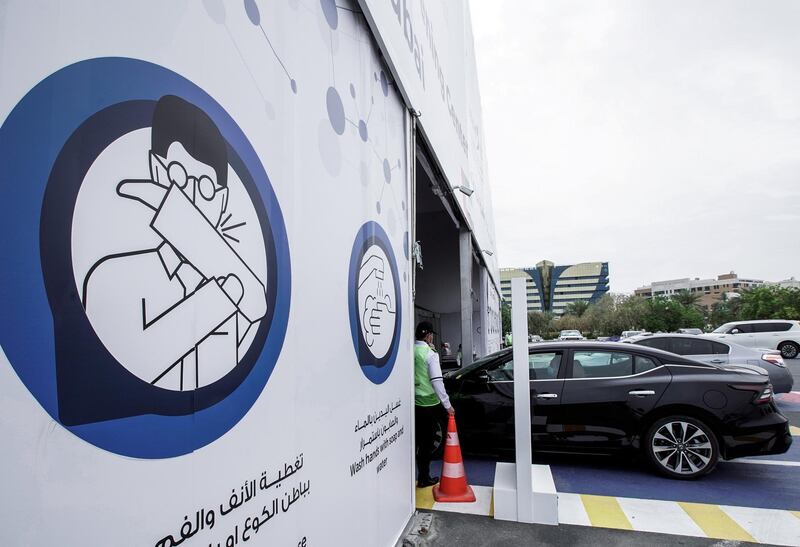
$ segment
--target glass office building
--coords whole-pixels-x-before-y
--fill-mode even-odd
[[[544,260],[533,267],[511,268],[500,268],[501,290],[504,301],[511,301],[511,279],[521,277],[526,278],[527,311],[551,312],[558,315],[563,314],[568,304],[578,301],[593,303],[609,292],[609,268],[607,262],[588,262],[571,265],[556,266],[552,262]]]

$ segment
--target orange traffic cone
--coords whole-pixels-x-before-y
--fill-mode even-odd
[[[433,487],[432,493],[436,502],[472,502],[476,500],[473,490],[467,483],[454,416],[450,414],[448,425],[446,443],[444,453],[441,478],[440,483]]]

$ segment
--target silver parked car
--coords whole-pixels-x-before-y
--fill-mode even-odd
[[[757,365],[767,371],[775,393],[785,393],[791,391],[793,386],[793,377],[787,368],[779,351],[774,350],[745,347],[726,340],[712,339],[706,335],[676,334],[656,334],[645,337],[634,337],[631,341],[636,344],[660,349],[701,361],[718,365],[735,364]]]

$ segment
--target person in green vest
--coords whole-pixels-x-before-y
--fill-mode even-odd
[[[439,477],[430,477],[430,463],[434,445],[437,422],[442,423],[444,416],[443,407],[450,416],[455,413],[444,386],[439,356],[432,348],[434,331],[431,322],[423,321],[416,326],[414,354],[416,445],[416,459],[418,471],[417,487],[421,488],[437,484]],[[447,431],[443,426],[441,431]]]

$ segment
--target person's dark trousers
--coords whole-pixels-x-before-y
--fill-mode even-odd
[[[418,481],[424,482],[430,478],[430,464],[434,447],[437,422],[441,423],[444,410],[440,403],[430,407],[415,406],[415,432],[417,452],[416,453],[416,460],[418,471]]]

